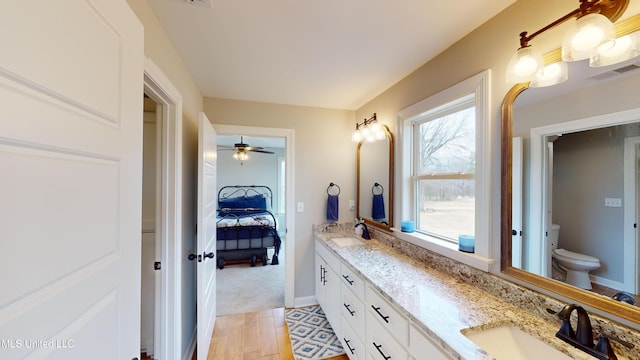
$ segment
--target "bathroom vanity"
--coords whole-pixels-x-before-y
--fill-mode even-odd
[[[316,292],[318,300],[350,359],[492,359],[493,357],[466,336],[495,328],[508,326],[519,329],[529,337],[544,341],[543,347],[570,359],[594,359],[556,338],[560,323],[556,316],[546,312],[547,307],[557,311],[565,304],[505,281],[492,275],[442,257],[401,241],[386,233],[375,231],[373,240],[361,240],[354,237],[348,225],[336,232],[326,232],[320,227],[314,230],[316,253]],[[625,328],[614,334],[636,344],[640,344],[640,334]],[[637,347],[633,350],[623,350],[616,346],[618,359],[640,359]],[[599,319],[594,321],[594,329],[601,329]]]

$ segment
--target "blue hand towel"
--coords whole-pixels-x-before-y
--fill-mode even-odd
[[[385,219],[385,215],[384,198],[382,194],[374,194],[373,196],[372,207],[372,218],[376,220],[378,220]]]
[[[338,195],[333,195],[329,194],[328,196],[327,203],[327,210],[326,217],[328,222],[337,222],[338,220]]]

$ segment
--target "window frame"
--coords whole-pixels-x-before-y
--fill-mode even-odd
[[[395,231],[397,237],[419,246],[454,259],[487,272],[495,261],[490,258],[491,254],[491,153],[490,88],[491,70],[486,70],[423,100],[400,111],[397,115],[399,158],[399,189],[400,212],[402,220],[416,220],[416,188],[413,175],[414,159],[413,143],[414,145],[413,125],[427,113],[437,112],[438,108],[471,95],[475,95],[476,119],[476,159],[475,180],[476,192],[475,215],[475,253],[466,253],[458,251],[458,245],[450,241],[420,233],[406,233],[399,231]]]

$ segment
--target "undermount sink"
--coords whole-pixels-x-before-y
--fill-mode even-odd
[[[462,330],[463,335],[465,336],[488,354],[498,360],[506,359],[511,360],[541,359],[550,360],[563,360],[572,358],[540,340],[534,336],[525,332],[518,327],[512,324],[503,324],[485,329],[466,329]]]
[[[360,239],[353,237],[338,237],[336,238],[332,238],[331,241],[332,241],[337,245],[341,247],[352,246],[364,245],[364,241]]]

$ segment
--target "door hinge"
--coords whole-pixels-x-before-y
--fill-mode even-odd
[[[161,262],[154,262],[154,270],[161,270]]]

